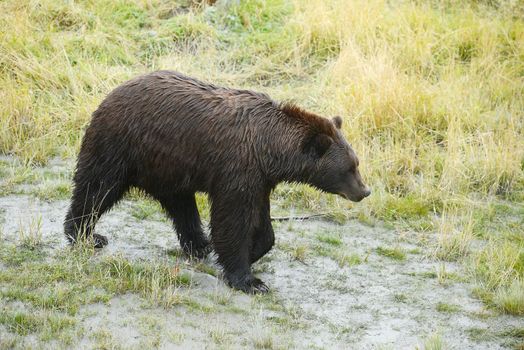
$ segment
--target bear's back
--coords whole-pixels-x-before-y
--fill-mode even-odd
[[[264,108],[269,112],[277,111],[277,103],[266,94],[247,90],[227,88],[208,83],[195,79],[174,71],[163,70],[140,76],[126,82],[116,88],[107,96],[93,116],[93,120],[100,118],[105,119],[104,124],[117,126],[128,123],[138,123],[162,120],[168,124],[172,122],[182,124],[189,122],[186,118],[191,118],[192,123],[212,122],[230,124],[233,120],[237,123],[242,123],[240,113],[247,119],[249,110]]]
[[[255,142],[255,138],[265,134],[263,130],[266,118],[273,118],[273,114],[278,112],[278,105],[265,94],[244,90],[226,88],[194,79],[173,71],[157,71],[131,80],[119,86],[108,95],[94,114],[91,124],[86,133],[86,140],[92,140],[99,153],[120,149],[127,163],[136,165],[144,176],[155,180],[160,185],[169,179],[178,178],[180,183],[207,182],[220,173],[231,172],[238,168],[256,167],[255,161],[251,149]],[[191,174],[191,181],[186,178]],[[208,186],[197,186],[202,189]]]

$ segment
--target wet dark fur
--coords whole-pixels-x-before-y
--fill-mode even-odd
[[[250,292],[265,292],[268,287],[252,275],[250,265],[270,250],[274,243],[274,235],[270,220],[269,192],[281,181],[294,181],[311,183],[322,188],[313,178],[319,171],[318,159],[323,156],[333,142],[341,137],[337,130],[337,123],[305,111],[293,105],[277,103],[264,94],[243,90],[229,89],[202,82],[175,72],[159,71],[130,80],[112,91],[94,113],[83,140],[74,178],[74,190],[71,206],[65,221],[65,233],[70,242],[75,243],[80,235],[90,236],[97,219],[118,201],[131,186],[141,188],[160,202],[173,221],[182,247],[189,254],[202,257],[209,252],[211,245],[203,232],[195,200],[195,191],[208,193],[211,200],[211,234],[212,244],[229,284],[236,288]],[[93,234],[96,247],[102,247],[108,243],[104,236]]]

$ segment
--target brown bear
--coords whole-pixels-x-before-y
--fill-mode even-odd
[[[371,193],[364,184],[358,170],[358,158],[340,131],[342,121],[340,117],[325,119],[289,103],[277,103],[264,93],[222,87],[200,81],[172,71],[157,71],[131,80],[114,89],[94,112],[82,142],[75,173],[72,202],[65,221],[65,235],[72,244],[82,237],[93,237],[95,246],[100,248],[108,244],[107,237],[91,233],[98,218],[120,200],[130,187],[140,188],[159,201],[173,222],[182,247],[187,254],[202,258],[213,248],[229,285],[246,293],[267,292],[268,287],[251,273],[251,265],[269,251],[275,242],[270,215],[270,192],[282,181],[311,184],[319,189],[358,202]],[[208,193],[211,202],[211,243],[203,231],[195,199],[196,191]]]

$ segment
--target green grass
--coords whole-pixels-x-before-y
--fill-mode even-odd
[[[65,179],[59,182],[45,182],[43,183],[35,189],[34,194],[37,198],[48,201],[53,200],[66,199],[70,198],[71,194],[71,183],[70,179],[66,180]]]
[[[116,296],[134,293],[140,297],[142,307],[182,308],[192,312],[209,313],[215,311],[214,303],[203,303],[192,298],[189,293],[192,282],[190,275],[181,271],[178,259],[169,257],[169,261],[159,261],[151,262],[127,259],[119,255],[98,256],[93,249],[81,243],[73,249],[60,250],[51,253],[43,251],[43,246],[14,245],[6,242],[0,244],[0,264],[7,268],[0,270],[0,301],[0,324],[7,328],[8,334],[23,336],[34,335],[44,344],[55,341],[65,347],[75,343],[84,333],[77,325],[79,310],[84,306],[97,303],[108,304]],[[96,332],[91,335],[96,343],[103,347],[114,344],[106,335]],[[217,302],[222,305],[228,304]]]
[[[358,254],[354,253],[347,253],[340,250],[336,252],[334,256],[334,260],[338,263],[340,267],[358,265],[362,263],[362,259]]]
[[[524,275],[524,246],[520,244],[516,245],[508,241],[501,241],[497,239],[491,239],[486,245],[474,258],[475,260],[471,262],[472,272],[477,284],[476,295],[488,304],[497,308],[504,312],[523,315],[524,301],[524,293],[522,287],[522,278]]]
[[[218,276],[218,272],[216,268],[207,264],[203,263],[205,262],[200,262],[194,266],[195,270],[205,273],[212,276]]]
[[[524,280],[515,280],[510,283],[508,288],[499,288],[495,293],[493,299],[493,303],[500,309],[504,312],[511,314],[518,315],[524,315]]]
[[[106,329],[100,328],[91,333],[90,337],[95,343],[94,347],[98,349],[114,349],[118,350],[123,348],[113,339],[113,336],[110,331]]]
[[[460,307],[459,306],[443,302],[439,302],[436,307],[436,309],[438,312],[449,313],[455,313],[460,311]]]
[[[278,248],[284,251],[290,256],[291,260],[298,261],[304,264],[309,254],[309,246],[306,244],[298,242],[294,242],[290,243],[285,242],[278,245]]]
[[[346,248],[331,244],[318,244],[313,248],[317,256],[327,257],[338,263],[339,267],[352,266],[362,264],[363,260],[359,254],[352,252],[348,252]]]
[[[483,328],[479,328],[475,327],[473,328],[469,328],[467,331],[468,337],[472,340],[479,342],[483,341],[492,340],[494,336],[489,330]]]
[[[65,337],[64,333],[73,329],[76,324],[76,320],[74,318],[55,312],[38,311],[30,310],[25,311],[15,310],[9,307],[3,307],[0,311],[0,324],[7,328],[8,332],[24,336],[32,334],[38,334],[39,338],[44,341],[48,341],[52,339],[66,340],[63,342],[66,344],[70,343],[70,339]]]
[[[463,262],[477,285],[477,294],[488,304],[504,312],[521,314],[521,296],[513,286],[524,279],[521,261],[524,249],[523,227],[524,175],[524,12],[515,1],[412,2],[356,1],[350,6],[340,1],[245,0],[237,6],[211,7],[161,0],[64,2],[52,1],[7,0],[0,2],[0,154],[15,156],[17,166],[0,161],[0,195],[24,192],[22,184],[38,185],[32,194],[46,201],[67,198],[70,191],[69,175],[57,182],[38,173],[38,167],[57,155],[72,164],[91,114],[107,93],[128,78],[157,69],[173,69],[223,85],[260,90],[278,99],[292,99],[301,105],[326,116],[341,115],[345,121],[343,131],[359,155],[362,173],[374,194],[359,204],[351,204],[336,196],[323,194],[306,185],[284,184],[277,187],[271,198],[284,210],[326,213],[332,220],[342,223],[352,217],[371,225],[382,220],[391,226],[437,233],[437,239],[428,241],[437,260]],[[160,207],[143,201],[131,211],[138,220],[152,218]],[[204,219],[209,219],[209,200],[201,193],[196,198]],[[381,250],[381,254],[403,260],[406,254]],[[472,247],[474,239],[488,240],[488,244]],[[293,255],[300,261],[306,256],[300,248]],[[322,244],[337,246],[337,239]]]
[[[467,281],[467,277],[466,277],[462,274],[447,271],[445,263],[441,263],[434,273],[434,277],[437,278],[438,283],[441,285],[446,286],[452,283],[453,282],[463,282]]]
[[[140,197],[134,204],[131,210],[131,215],[138,220],[142,220],[151,219],[158,214],[165,214],[161,206],[158,202],[148,198],[144,199]]]
[[[385,247],[377,247],[375,252],[379,255],[395,260],[402,261],[406,259],[406,254],[404,250],[402,248],[398,247],[391,248]]]
[[[330,234],[322,233],[317,235],[317,240],[320,242],[335,246],[341,246],[343,243],[341,238],[339,237],[341,236],[337,236]]]
[[[47,255],[45,252],[39,249],[32,249],[28,247],[23,245],[18,247],[13,245],[0,244],[0,261],[8,267],[16,267],[22,264],[27,261],[32,261],[36,263],[41,262]]]
[[[522,349],[524,345],[524,327],[508,327],[506,329],[499,331],[495,331],[491,329],[479,328],[474,327],[467,330],[468,336],[471,339],[477,342],[495,341],[498,339],[504,339],[504,343],[508,348],[517,349]]]
[[[396,302],[401,303],[406,303],[408,301],[408,297],[404,294],[395,294],[393,298]]]
[[[38,309],[64,312],[71,315],[75,315],[81,305],[100,302],[108,302],[111,297],[129,292],[137,293],[153,305],[160,305],[167,307],[185,303],[175,291],[179,288],[190,286],[191,281],[189,276],[179,271],[175,264],[149,263],[138,261],[131,261],[119,256],[109,256],[99,260],[93,256],[91,250],[80,247],[71,252],[59,252],[48,262],[44,264],[42,255],[30,250],[19,249],[5,244],[0,244],[0,262],[11,267],[0,272],[0,281],[3,287],[0,292],[3,299],[24,302]]]

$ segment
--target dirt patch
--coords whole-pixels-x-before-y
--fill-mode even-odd
[[[180,348],[246,348],[406,348],[423,347],[425,338],[438,333],[448,348],[499,349],[509,345],[503,337],[490,336],[478,337],[479,333],[500,334],[506,329],[521,325],[522,319],[493,313],[471,296],[471,286],[461,279],[459,266],[449,263],[443,264],[429,259],[423,244],[418,246],[419,237],[414,233],[400,233],[379,226],[371,227],[353,221],[343,225],[322,221],[290,221],[275,223],[277,246],[254,267],[258,274],[272,289],[271,295],[259,297],[248,296],[225,287],[213,257],[201,262],[186,260],[181,268],[192,276],[190,286],[177,291],[183,303],[170,308],[153,307],[135,294],[118,295],[107,302],[83,306],[75,316],[79,333],[73,343],[82,348],[101,346]],[[115,210],[104,216],[97,227],[97,231],[109,236],[110,244],[100,252],[100,256],[120,254],[132,259],[145,259],[149,261],[163,261],[178,245],[175,234],[167,221],[160,214],[138,220],[133,214],[134,202],[125,200]],[[0,198],[1,231],[6,242],[17,242],[21,231],[35,220],[39,222],[42,240],[48,253],[68,248],[63,237],[62,223],[68,204],[65,200],[43,201],[31,196],[12,195]],[[32,344],[39,341],[30,335],[20,338],[21,344]],[[383,253],[391,249],[401,253],[393,256]],[[0,337],[11,335],[2,326]],[[10,267],[0,266],[4,271]]]

